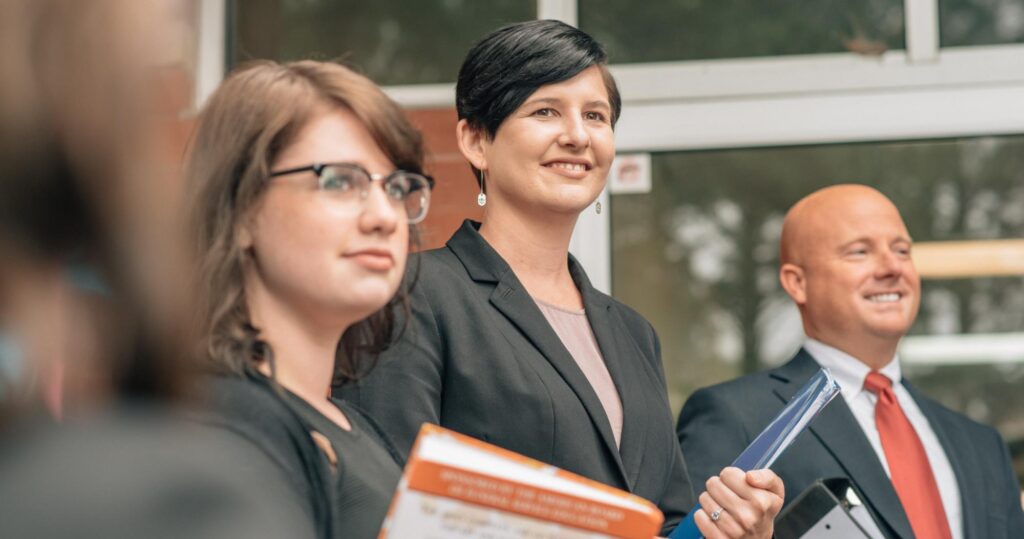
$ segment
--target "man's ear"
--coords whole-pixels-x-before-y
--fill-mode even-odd
[[[780,283],[783,288],[796,304],[800,306],[804,305],[807,299],[805,274],[803,268],[795,264],[789,263],[785,263],[780,267],[779,274]]]
[[[458,122],[456,129],[456,136],[460,151],[470,164],[479,170],[486,171],[487,167],[486,156],[486,147],[489,140],[483,130],[474,128],[468,124],[467,120],[463,119]]]

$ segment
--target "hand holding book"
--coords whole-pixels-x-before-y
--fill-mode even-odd
[[[379,539],[446,539],[451,537],[514,539],[596,539],[600,538],[651,539],[661,527],[663,515],[650,501],[434,425],[425,424],[420,431]]]

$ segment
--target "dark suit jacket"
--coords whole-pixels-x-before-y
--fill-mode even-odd
[[[820,366],[802,349],[790,362],[782,366],[697,391],[688,399],[679,418],[678,433],[693,482],[699,485],[730,463],[771,420]],[[904,384],[933,428],[949,459],[958,483],[962,499],[964,538],[1024,538],[1024,515],[1021,510],[1020,487],[1012,469],[1006,445],[995,430],[975,422],[926,397],[904,380]],[[787,504],[818,478],[846,476],[850,478],[864,495],[866,504],[888,537],[910,538],[914,536],[896,493],[872,447],[843,398],[839,396],[831,402],[772,468],[785,482]]]
[[[434,423],[633,493],[655,502],[666,515],[666,530],[673,528],[695,501],[673,428],[657,338],[650,324],[634,311],[593,288],[578,263],[570,257],[569,268],[582,296],[587,315],[622,403],[624,417],[620,448],[616,448],[610,424],[595,391],[508,265],[477,232],[477,224],[466,221],[443,248],[427,252],[410,261],[410,274],[419,273],[411,299],[412,317],[399,342],[386,352],[368,378],[338,391],[345,398],[354,401],[381,424],[401,451],[409,450],[422,422]]]

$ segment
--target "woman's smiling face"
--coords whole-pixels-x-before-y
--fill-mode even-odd
[[[603,187],[615,152],[612,124],[612,110],[601,67],[591,66],[570,79],[540,87],[500,125],[494,137],[481,142],[489,204],[507,204],[526,213],[533,213],[537,211],[578,214],[596,199]]]

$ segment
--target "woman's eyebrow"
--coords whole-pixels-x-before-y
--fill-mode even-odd
[[[563,103],[562,99],[555,97],[542,97],[540,98],[530,99],[523,104],[526,106],[541,104],[550,104],[559,105]],[[589,101],[584,104],[584,108],[590,108],[599,107],[611,110],[611,105],[605,100],[599,99],[595,100]]]
[[[559,104],[562,102],[561,99],[552,97],[545,97],[541,98],[530,99],[523,104],[525,105],[546,104]]]

